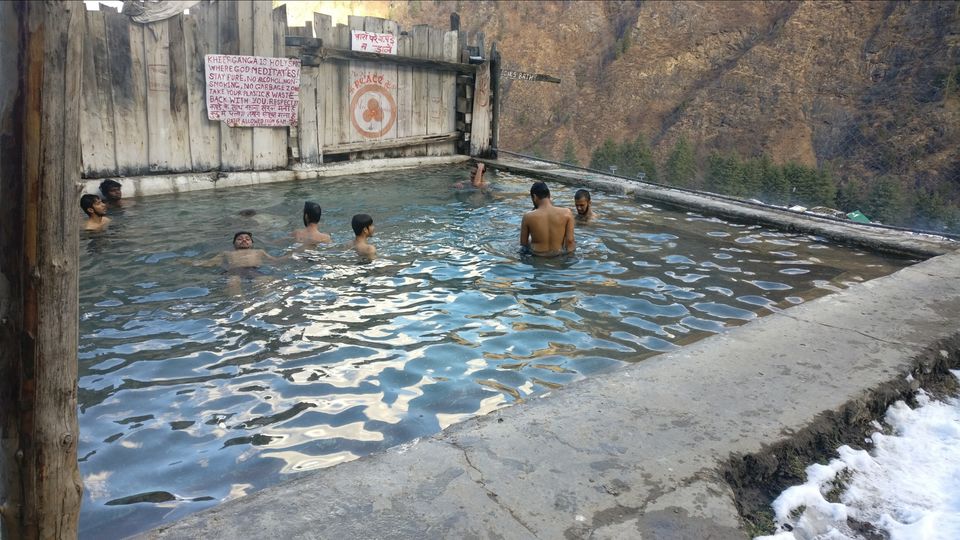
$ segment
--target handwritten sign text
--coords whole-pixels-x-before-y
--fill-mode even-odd
[[[358,30],[351,30],[351,49],[357,51],[396,55],[397,53],[397,45],[396,38],[393,34],[369,32]]]
[[[255,127],[296,125],[298,108],[301,64],[299,59],[228,55],[205,55],[206,89],[208,119],[225,121],[230,126],[250,126]]]

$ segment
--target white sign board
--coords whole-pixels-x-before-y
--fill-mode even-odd
[[[388,33],[382,33],[368,32],[360,30],[351,30],[351,49],[355,51],[397,55],[397,45],[396,36]]]
[[[205,55],[206,99],[208,119],[225,121],[230,127],[240,126],[262,127],[269,126],[289,126],[297,124],[301,64],[299,59],[228,55]]]

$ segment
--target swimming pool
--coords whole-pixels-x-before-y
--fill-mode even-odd
[[[528,179],[499,175],[492,194],[453,191],[450,185],[467,177],[466,167],[399,172],[149,198],[123,210],[106,233],[81,236],[80,360],[80,464],[85,486],[81,537],[126,536],[287,479],[292,473],[329,466],[437,432],[447,425],[658,353],[857,282],[887,274],[911,262],[839,247],[809,236],[793,235],[640,204],[626,197],[595,193],[597,222],[577,228],[577,256],[546,260],[518,256],[519,218],[530,207]],[[293,254],[265,270],[266,276],[245,282],[239,296],[227,290],[227,277],[217,269],[190,265],[228,248],[236,230],[251,230],[258,245],[274,255]],[[289,242],[305,200],[318,201],[324,209],[320,229],[334,236],[335,245],[303,250]],[[348,220],[359,211],[374,216],[379,259],[365,264],[344,246],[352,237]],[[572,206],[574,188],[551,184],[556,204]],[[238,215],[241,209],[256,209],[252,219]]]

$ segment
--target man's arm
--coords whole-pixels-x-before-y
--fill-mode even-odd
[[[522,219],[521,225],[520,236],[520,245],[524,247],[529,247],[529,226],[528,221],[526,213]]]
[[[567,252],[569,253],[574,251],[576,246],[574,234],[574,221],[572,213],[568,209],[568,215],[566,221],[564,240],[564,246]]]

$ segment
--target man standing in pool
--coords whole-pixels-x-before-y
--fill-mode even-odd
[[[574,221],[571,211],[566,208],[559,208],[554,206],[550,197],[550,192],[545,182],[535,182],[530,191],[534,209],[524,214],[521,224],[520,239],[520,245],[535,255],[550,257],[559,255],[565,252],[570,254],[575,250]]]
[[[293,233],[294,238],[299,242],[306,244],[328,243],[332,241],[330,235],[319,231],[318,224],[321,217],[321,208],[318,203],[308,201],[304,203],[303,216],[304,229],[298,230]]]
[[[585,189],[580,189],[575,194],[575,206],[577,213],[577,221],[581,223],[587,223],[593,220],[595,217],[591,207],[591,195],[589,191]]]
[[[352,217],[351,225],[355,235],[355,239],[352,244],[358,255],[368,260],[373,260],[376,256],[376,248],[368,243],[368,239],[373,236],[375,230],[372,217],[366,214],[357,214]]]

